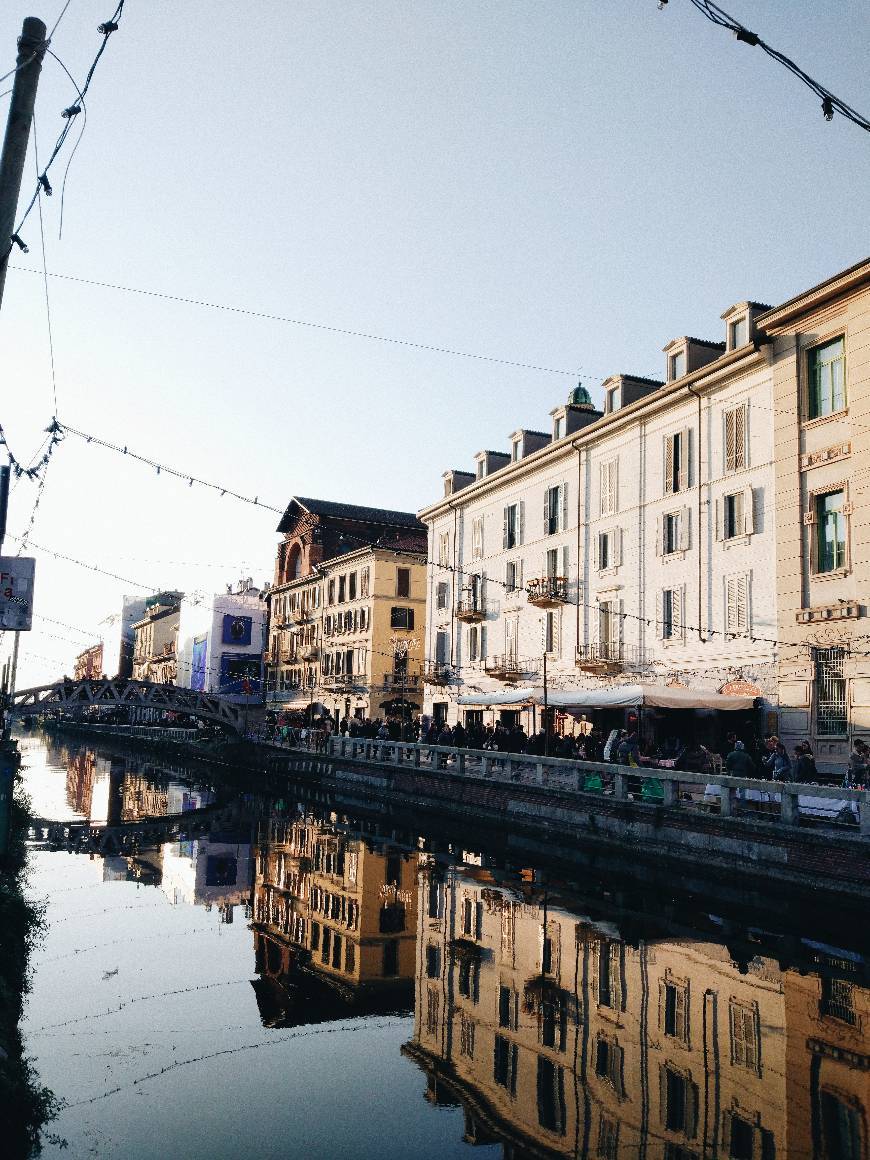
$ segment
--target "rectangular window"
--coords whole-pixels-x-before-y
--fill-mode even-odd
[[[357,583],[358,577],[357,572],[350,572],[348,580],[348,600],[355,600],[357,596]]]
[[[436,634],[435,647],[435,663],[441,665],[448,664],[450,660],[450,635],[445,631],[438,631]]]
[[[563,512],[565,492],[564,483],[547,488],[545,492],[544,513],[544,535],[551,535],[564,531],[564,519]]]
[[[398,940],[388,940],[383,943],[382,961],[383,977],[392,977],[398,975],[399,959],[399,944]]]
[[[464,956],[459,962],[458,981],[458,989],[460,995],[474,1003],[478,1002],[479,980],[479,962]]]
[[[411,594],[411,572],[410,568],[397,567],[396,586],[396,595],[401,598],[409,598]]]
[[[560,416],[555,418],[554,425],[554,441],[557,441],[564,437],[565,431],[565,422],[564,417]]]
[[[670,640],[682,637],[683,633],[683,592],[681,587],[662,590],[660,597],[659,633],[662,640]]]
[[[841,489],[814,497],[814,512],[817,531],[816,550],[816,572],[822,574],[846,568],[846,515],[844,511],[845,499],[845,492]]]
[[[518,1025],[518,993],[509,987],[502,985],[499,990],[499,1006],[498,1011],[499,1027],[510,1030],[516,1030]]]
[[[471,662],[477,662],[480,658],[480,634],[478,626],[471,626],[468,631],[468,660]]]
[[[737,349],[745,345],[748,341],[748,319],[745,315],[729,323],[730,350]]]
[[[728,540],[745,534],[744,501],[743,491],[724,496],[723,505],[723,539]]]
[[[595,1074],[601,1079],[610,1084],[618,1095],[623,1095],[623,1055],[622,1048],[614,1041],[599,1036],[596,1041],[595,1048]]]
[[[391,609],[391,617],[390,624],[391,628],[414,629],[414,609],[410,608],[393,606]]]
[[[837,1157],[846,1160],[862,1160],[866,1153],[865,1135],[866,1131],[865,1113],[860,1103],[849,1100],[845,1096],[841,1097],[831,1091],[822,1089],[820,1101],[821,1107],[822,1150],[819,1154],[828,1157]]]
[[[522,589],[522,561],[508,561],[506,565],[505,582],[506,593],[514,592]]]
[[[448,567],[450,562],[449,541],[449,533],[440,533],[438,540],[438,563],[440,567],[444,568]]]
[[[564,1081],[564,1070],[547,1059],[539,1056],[537,1067],[537,1100],[539,1124],[546,1130],[564,1136],[566,1128],[566,1111]]]
[[[671,513],[666,513],[663,517],[662,544],[664,556],[681,550],[681,519],[679,511]]]
[[[370,593],[370,571],[368,567],[361,569],[360,576],[360,596],[363,598],[367,598]]]
[[[614,459],[600,464],[599,473],[600,477],[599,516],[609,516],[617,513],[619,505],[618,500],[618,460]]]
[[[473,1060],[474,1054],[475,1028],[474,1020],[464,1013],[460,1014],[460,1054]]]
[[[672,381],[683,377],[686,373],[686,351],[682,350],[670,357],[670,377]]]
[[[619,407],[619,387],[613,387],[608,389],[606,397],[606,412],[610,414],[614,413]]]
[[[729,1160],[754,1160],[754,1132],[752,1124],[733,1113],[730,1116],[730,1131]]]
[[[440,977],[440,948],[435,945],[427,945],[426,952],[426,973],[428,978],[435,979]]]
[[[844,409],[846,404],[845,355],[845,339],[841,337],[808,351],[808,419],[815,419]]]
[[[746,445],[747,425],[746,421],[747,411],[745,403],[726,411],[724,416],[725,426],[725,473],[731,473],[745,468],[747,464]]]
[[[665,437],[664,472],[664,493],[669,494],[677,493],[686,489],[689,483],[688,464],[688,449],[689,439],[688,430],[676,432]]]
[[[355,945],[352,941],[348,939],[345,944],[345,972],[352,975],[355,971]]]
[[[436,609],[443,610],[449,607],[449,585],[445,582],[439,582],[436,587]]]
[[[559,550],[555,548],[547,550],[545,554],[545,574],[548,579],[553,579],[559,576]]]
[[[558,610],[547,610],[544,625],[544,639],[545,651],[548,653],[558,654],[560,650],[560,627],[559,614]]]
[[[688,1018],[688,987],[668,982],[660,984],[660,1016],[662,1028],[665,1035],[684,1043],[688,1042],[689,1023]]]
[[[439,1028],[439,1020],[440,998],[438,991],[434,988],[429,987],[427,993],[427,1012],[426,1021],[427,1033],[431,1035],[435,1035]]]
[[[522,440],[518,438],[512,441],[511,448],[511,462],[517,462],[521,459]]]
[[[327,601],[330,605],[335,603],[335,579],[333,578],[328,580],[327,591]]]
[[[749,598],[749,577],[746,573],[725,578],[725,627],[726,633],[736,636],[749,634],[750,621]]]
[[[757,1007],[740,1004],[732,1000],[729,1009],[732,1064],[758,1072],[760,1068],[759,1018]]]
[[[428,887],[428,918],[438,919],[441,915],[442,893],[442,888],[441,884],[436,878],[432,877],[429,882]]]
[[[495,1035],[493,1073],[495,1083],[506,1089],[512,1096],[516,1094],[516,1087],[518,1056],[518,1048],[502,1035]]]
[[[847,732],[846,681],[844,673],[844,664],[846,657],[846,649],[838,647],[815,649],[815,685],[816,733],[820,736],[845,736]]]
[[[597,1156],[599,1160],[619,1160],[619,1123],[606,1117],[602,1113],[599,1120]]]
[[[857,1017],[854,1004],[854,995],[853,984],[845,980],[828,977],[822,977],[821,985],[820,1016],[834,1018],[851,1026],[857,1026]]]
[[[328,963],[330,958],[332,931],[329,927],[322,927],[321,954],[321,959],[323,963]]]
[[[503,508],[503,549],[509,550],[515,547],[521,542],[520,517],[520,503],[513,503]]]
[[[482,558],[484,554],[484,524],[483,517],[478,517],[472,521],[472,558]]]
[[[661,1070],[662,1119],[665,1127],[669,1130],[683,1133],[687,1135],[694,1135],[694,1129],[689,1113],[690,1093],[690,1085],[685,1076],[673,1070],[668,1066],[663,1066]]]

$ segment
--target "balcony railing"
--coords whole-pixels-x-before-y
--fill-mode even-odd
[[[635,646],[629,646],[619,642],[595,642],[577,647],[577,667],[584,671],[599,674],[620,672],[627,668],[641,667],[645,661],[643,651]]]
[[[513,655],[508,654],[489,657],[485,660],[485,671],[487,675],[510,684],[516,683],[521,680],[527,675],[527,668]]]
[[[563,576],[547,576],[529,580],[526,585],[526,590],[529,603],[542,608],[552,608],[557,607],[567,602],[567,578]]]
[[[309,661],[316,660],[319,656],[319,647],[315,645],[312,645],[301,648],[300,655],[303,660]]]
[[[485,619],[485,610],[479,602],[471,599],[457,601],[455,612],[456,619],[465,623],[478,623]]]
[[[453,676],[453,669],[451,665],[441,662],[428,662],[425,668],[424,677],[427,684],[439,686],[445,686],[450,683]]]
[[[421,681],[421,675],[418,673],[385,673],[379,687],[385,691],[413,691],[419,688]]]
[[[321,687],[325,690],[335,692],[353,691],[360,688],[365,684],[362,675],[356,676],[353,674],[334,674],[332,675],[322,676],[320,681]]]

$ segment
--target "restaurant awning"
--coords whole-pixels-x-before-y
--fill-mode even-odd
[[[716,692],[675,687],[636,683],[598,688],[548,691],[547,703],[549,707],[568,711],[590,709],[651,707],[677,709],[712,709],[722,711],[744,711],[753,709],[754,699],[747,696],[729,696]],[[459,705],[470,706],[517,707],[530,704],[544,705],[543,687],[537,686],[497,693],[460,696]]]

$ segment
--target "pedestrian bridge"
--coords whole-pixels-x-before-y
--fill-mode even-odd
[[[51,684],[17,691],[12,695],[9,711],[10,716],[18,718],[56,713],[78,716],[85,715],[93,706],[105,709],[124,709],[145,708],[186,714],[198,719],[219,724],[237,733],[243,732],[243,710],[239,705],[214,695],[170,685],[120,678],[109,679],[61,680]]]

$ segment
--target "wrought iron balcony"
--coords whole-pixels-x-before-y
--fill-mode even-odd
[[[352,674],[332,674],[334,675],[322,676],[320,682],[322,688],[327,691],[336,692],[352,692],[361,689],[364,683],[362,676],[355,676]]]
[[[527,668],[521,664],[515,656],[508,654],[489,657],[485,660],[485,670],[487,675],[509,684],[518,683],[527,673]]]
[[[299,655],[304,660],[309,661],[316,660],[319,656],[319,647],[316,645],[310,645],[302,648]]]
[[[567,602],[567,578],[563,576],[547,576],[529,580],[526,585],[526,590],[529,603],[542,608],[555,608]]]
[[[479,602],[469,599],[465,599],[457,602],[455,613],[456,619],[465,623],[479,623],[485,619],[485,610]]]
[[[441,662],[428,662],[425,668],[424,677],[427,684],[439,686],[445,686],[450,683],[453,676],[453,668],[448,664]]]
[[[635,646],[628,646],[620,642],[595,642],[577,647],[577,667],[583,671],[600,675],[621,672],[629,668],[641,667],[644,662],[643,651]]]

